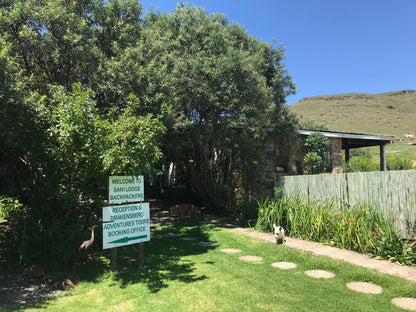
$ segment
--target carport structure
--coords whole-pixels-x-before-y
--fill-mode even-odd
[[[350,151],[351,149],[375,146],[379,146],[380,150],[380,171],[387,171],[386,160],[386,144],[393,144],[393,138],[391,137],[373,135],[363,134],[348,133],[338,132],[320,131],[306,130],[298,130],[299,134],[306,136],[308,136],[314,133],[320,133],[329,138],[331,143],[331,163],[339,163],[339,159],[337,160],[337,156],[341,157],[341,165],[342,163],[342,151],[339,149],[345,150],[345,160],[348,164],[350,157]]]

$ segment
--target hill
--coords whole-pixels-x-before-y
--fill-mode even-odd
[[[331,131],[372,134],[376,135],[395,136],[395,144],[388,147],[387,152],[416,160],[416,90],[404,90],[394,92],[375,94],[356,93],[335,95],[316,96],[304,98],[297,103],[290,105],[289,109],[297,114],[302,122],[312,121],[318,124],[324,125]]]

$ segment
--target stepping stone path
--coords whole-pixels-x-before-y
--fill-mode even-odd
[[[412,311],[416,311],[416,299],[414,298],[394,298],[393,300],[392,298],[392,303],[398,307],[403,309],[406,310]]]
[[[163,237],[177,237],[180,235],[176,233],[166,233],[168,234],[164,234]]]
[[[232,248],[228,248],[224,249],[221,249],[222,252],[229,253],[238,253],[242,252],[241,250]]]
[[[329,279],[335,277],[335,275],[334,273],[323,270],[309,270],[304,272],[307,275],[314,278],[320,278]]]
[[[348,288],[354,291],[363,293],[368,294],[381,294],[383,290],[381,289],[383,288],[375,284],[367,282],[351,282],[347,284],[347,286]]]
[[[381,294],[383,291],[382,287],[372,283],[366,282],[351,282],[346,285],[349,289],[354,291],[363,293],[368,294]],[[391,301],[394,305],[402,309],[409,311],[416,311],[416,298],[393,298]],[[334,273],[323,270],[308,270],[303,273],[309,276],[315,278],[319,278],[328,279],[336,277]],[[293,269],[297,267],[296,263],[280,261],[282,262],[276,262],[271,264],[273,267],[281,269]],[[256,256],[242,256],[238,258],[243,261],[260,262],[264,259]],[[222,252],[227,253],[241,253],[243,250],[232,248],[221,249]],[[218,243],[206,242],[200,242],[199,245],[204,246],[218,246]]]
[[[298,266],[294,263],[290,262],[274,262],[276,263],[272,263],[271,265],[276,268],[285,269],[293,269],[297,267]]]
[[[193,237],[182,237],[179,239],[186,241],[194,241],[198,239],[194,237]]]
[[[242,256],[238,258],[243,261],[254,262],[259,262],[263,260],[263,258],[262,257],[254,256]]]
[[[213,242],[201,242],[197,244],[204,247],[217,247],[218,245],[217,243]]]

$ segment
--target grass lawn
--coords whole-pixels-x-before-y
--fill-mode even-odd
[[[138,270],[135,260],[137,249],[136,245],[118,248],[118,257],[119,272],[115,274],[109,272],[109,252],[105,251],[102,257],[77,269],[83,281],[74,290],[30,308],[21,308],[22,311],[166,311],[375,311],[403,311],[392,304],[391,299],[395,297],[409,297],[416,298],[416,284],[408,283],[396,278],[325,257],[314,257],[310,253],[295,251],[283,245],[277,245],[255,240],[245,235],[203,224],[177,223],[152,233],[151,241],[144,244],[145,267]],[[369,281],[383,287],[383,293],[378,295],[354,292],[346,287],[347,282]],[[304,274],[305,270],[324,270],[336,273],[333,279],[315,279]],[[297,268],[285,270],[272,267],[271,263],[285,261],[297,263]],[[258,263],[240,261],[238,257],[247,255],[259,256],[264,259]],[[243,252],[234,254],[221,252],[222,248],[238,248]],[[204,247],[197,243],[210,241],[217,243],[217,247]],[[195,240],[182,240],[183,237],[197,238]],[[179,234],[179,236],[166,236],[167,233]]]

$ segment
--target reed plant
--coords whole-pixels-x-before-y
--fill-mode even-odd
[[[352,250],[408,265],[416,265],[416,242],[411,235],[406,237],[395,227],[396,221],[396,216],[385,212],[372,205],[365,204],[351,205],[344,203],[338,203],[334,200],[319,200],[307,202],[298,196],[282,196],[280,189],[275,189],[275,200],[266,199],[259,202],[259,213],[256,225],[256,230],[271,232],[274,224],[283,226],[288,236],[319,242],[344,249]],[[408,223],[416,224],[414,217]]]

